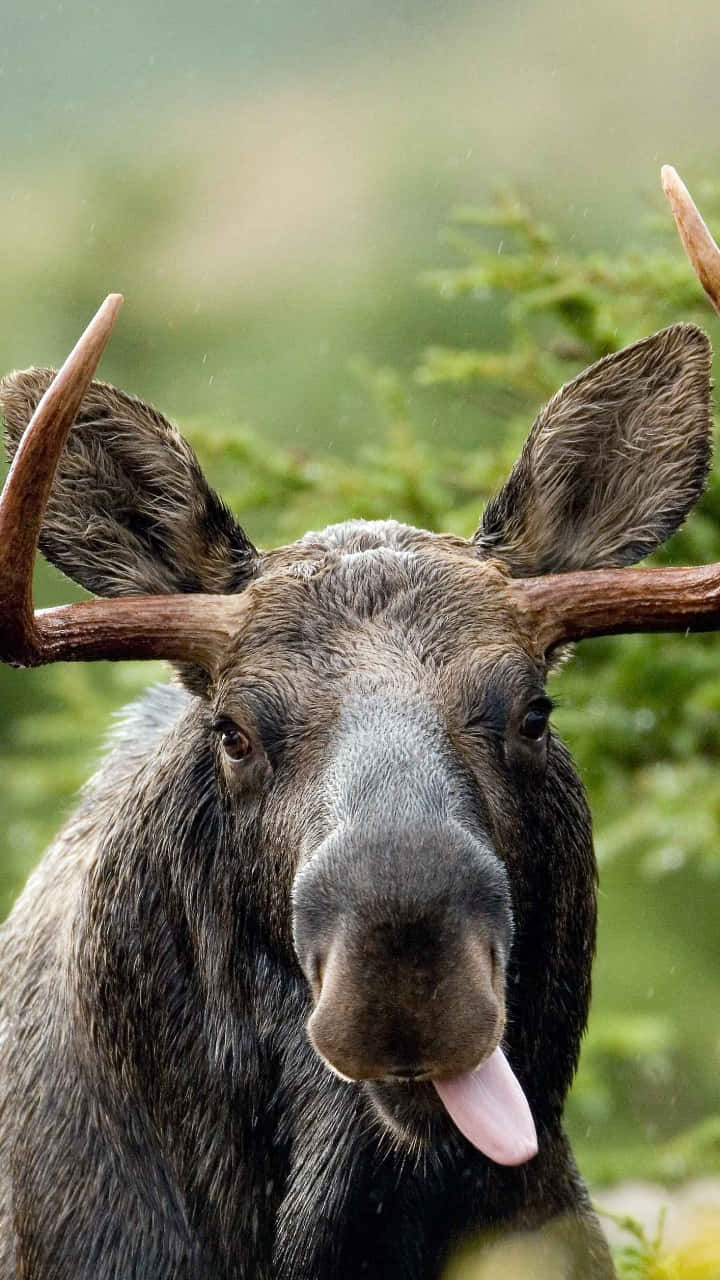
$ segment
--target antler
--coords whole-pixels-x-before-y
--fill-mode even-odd
[[[680,177],[672,166],[664,165],[661,171],[661,179],[664,192],[671,206],[682,243],[694,271],[707,294],[715,311],[720,315],[720,251]]]
[[[706,566],[650,569],[621,569],[582,571],[517,580],[512,584],[522,610],[529,618],[545,651],[561,644],[595,636],[629,633],[672,631],[706,631],[720,628],[720,564]]]
[[[57,465],[69,432],[113,328],[123,299],[116,293],[106,298],[38,405],[20,443],[0,499],[0,660],[19,666],[35,666],[62,660],[142,658],[161,658],[195,663],[212,672],[222,651],[235,633],[241,614],[248,608],[242,596],[178,595],[90,601],[33,613],[32,576],[41,523]]]
[[[582,571],[518,580],[513,584],[521,607],[533,623],[546,650],[560,644],[600,635],[660,631],[699,631],[720,629],[720,564],[690,568],[632,569]],[[662,167],[662,186],[671,206],[685,251],[716,312],[720,315],[720,251],[680,177],[670,165]]]

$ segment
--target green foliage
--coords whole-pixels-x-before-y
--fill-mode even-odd
[[[569,1118],[583,1169],[604,1180],[630,1172],[677,1178],[692,1170],[720,1169],[716,1087],[720,1040],[707,1011],[720,1003],[717,907],[720,871],[720,791],[716,786],[720,737],[720,666],[714,637],[655,636],[592,642],[555,678],[556,724],[572,748],[590,792],[602,865],[601,932],[595,1011]],[[182,422],[211,478],[260,544],[289,541],[307,529],[352,516],[393,517],[426,527],[470,534],[484,501],[502,481],[542,400],[589,362],[667,323],[689,318],[708,326],[709,312],[665,220],[650,244],[614,254],[585,254],[562,243],[507,192],[488,210],[458,209],[446,245],[462,262],[424,276],[422,297],[435,296],[440,309],[475,308],[478,332],[488,335],[480,348],[434,345],[423,352],[408,376],[358,359],[341,376],[383,433],[348,450],[269,447],[265,432],[235,426],[233,412],[218,424],[193,406]],[[0,671],[0,801],[5,820],[0,831],[0,906],[6,909],[92,764],[112,711],[160,673],[141,664],[100,664],[26,673]],[[720,560],[720,480],[714,477],[697,513],[656,559],[664,564]],[[224,299],[203,320],[205,341],[223,354],[233,347],[235,317]],[[169,207],[148,211],[139,192],[128,192],[128,217],[145,228],[150,255]],[[480,441],[461,450],[453,439],[430,446],[423,422],[446,411],[460,438]],[[38,603],[71,598],[69,586],[46,568],[38,572]],[[154,344],[153,384],[169,380],[174,347],[170,339]],[[138,360],[144,339],[136,332],[119,363]],[[117,258],[123,247],[107,231],[101,251]],[[180,338],[187,348],[197,335],[189,323]],[[704,206],[711,212],[718,193],[704,192]],[[76,296],[87,297],[94,289],[89,276]]]
[[[671,1249],[664,1243],[665,1212],[660,1212],[655,1230],[649,1232],[629,1214],[617,1215],[599,1207],[600,1215],[611,1219],[625,1236],[625,1242],[616,1250],[615,1259],[619,1280],[716,1280],[720,1272],[720,1233],[715,1222],[708,1222],[693,1231],[686,1242],[676,1249]]]
[[[663,1229],[664,1223],[662,1215],[655,1232],[651,1237],[631,1215],[614,1215],[600,1209],[601,1215],[612,1218],[616,1225],[630,1238],[617,1252],[615,1259],[620,1280],[651,1280],[652,1275],[658,1276],[657,1267],[661,1262]]]

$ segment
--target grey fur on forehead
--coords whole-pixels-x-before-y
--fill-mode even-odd
[[[400,551],[415,551],[427,549],[429,544],[445,543],[449,541],[448,535],[439,534],[409,526],[392,519],[370,521],[361,519],[356,519],[331,525],[320,531],[310,531],[301,537],[295,545],[299,548],[308,547],[346,553],[356,553],[385,547]],[[461,539],[451,539],[454,545],[461,547],[469,545]]]
[[[324,529],[309,531],[293,544],[269,551],[260,557],[256,576],[264,578],[279,573],[307,580],[335,566],[357,560],[359,564],[381,563],[384,559],[387,564],[420,557],[429,552],[449,552],[474,562],[478,561],[478,550],[470,541],[447,534],[436,533],[406,525],[395,520],[354,520],[330,525]]]

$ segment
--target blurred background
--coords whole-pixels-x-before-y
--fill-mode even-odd
[[[696,319],[720,344],[720,328],[686,266],[659,191],[660,163],[676,163],[719,231],[720,8],[714,0],[588,0],[573,8],[555,1],[317,0],[71,2],[3,0],[0,54],[0,137],[2,141],[0,366],[60,363],[104,294],[121,289],[127,300],[101,375],[152,401],[178,422],[255,540],[268,545],[345,515],[385,515],[468,534],[545,398],[591,360],[676,319]],[[720,1170],[720,651],[718,638],[635,637],[587,643],[555,682],[558,727],[569,741],[590,792],[601,864],[601,924],[591,1027],[568,1118],[582,1170],[595,1186],[634,1176],[681,1182]],[[5,912],[90,771],[115,710],[164,673],[161,667],[104,665],[0,674],[0,901]],[[713,484],[701,508],[662,557],[676,561],[720,559],[720,486]],[[37,597],[43,605],[78,597],[59,574],[40,568]]]

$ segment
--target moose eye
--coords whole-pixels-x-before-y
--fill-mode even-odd
[[[226,757],[232,761],[240,761],[248,757],[252,751],[252,743],[250,737],[236,725],[225,720],[215,726],[220,738],[221,744]]]
[[[549,699],[543,698],[538,700],[530,705],[525,714],[520,725],[519,732],[525,738],[532,741],[539,741],[546,732],[552,705]]]

